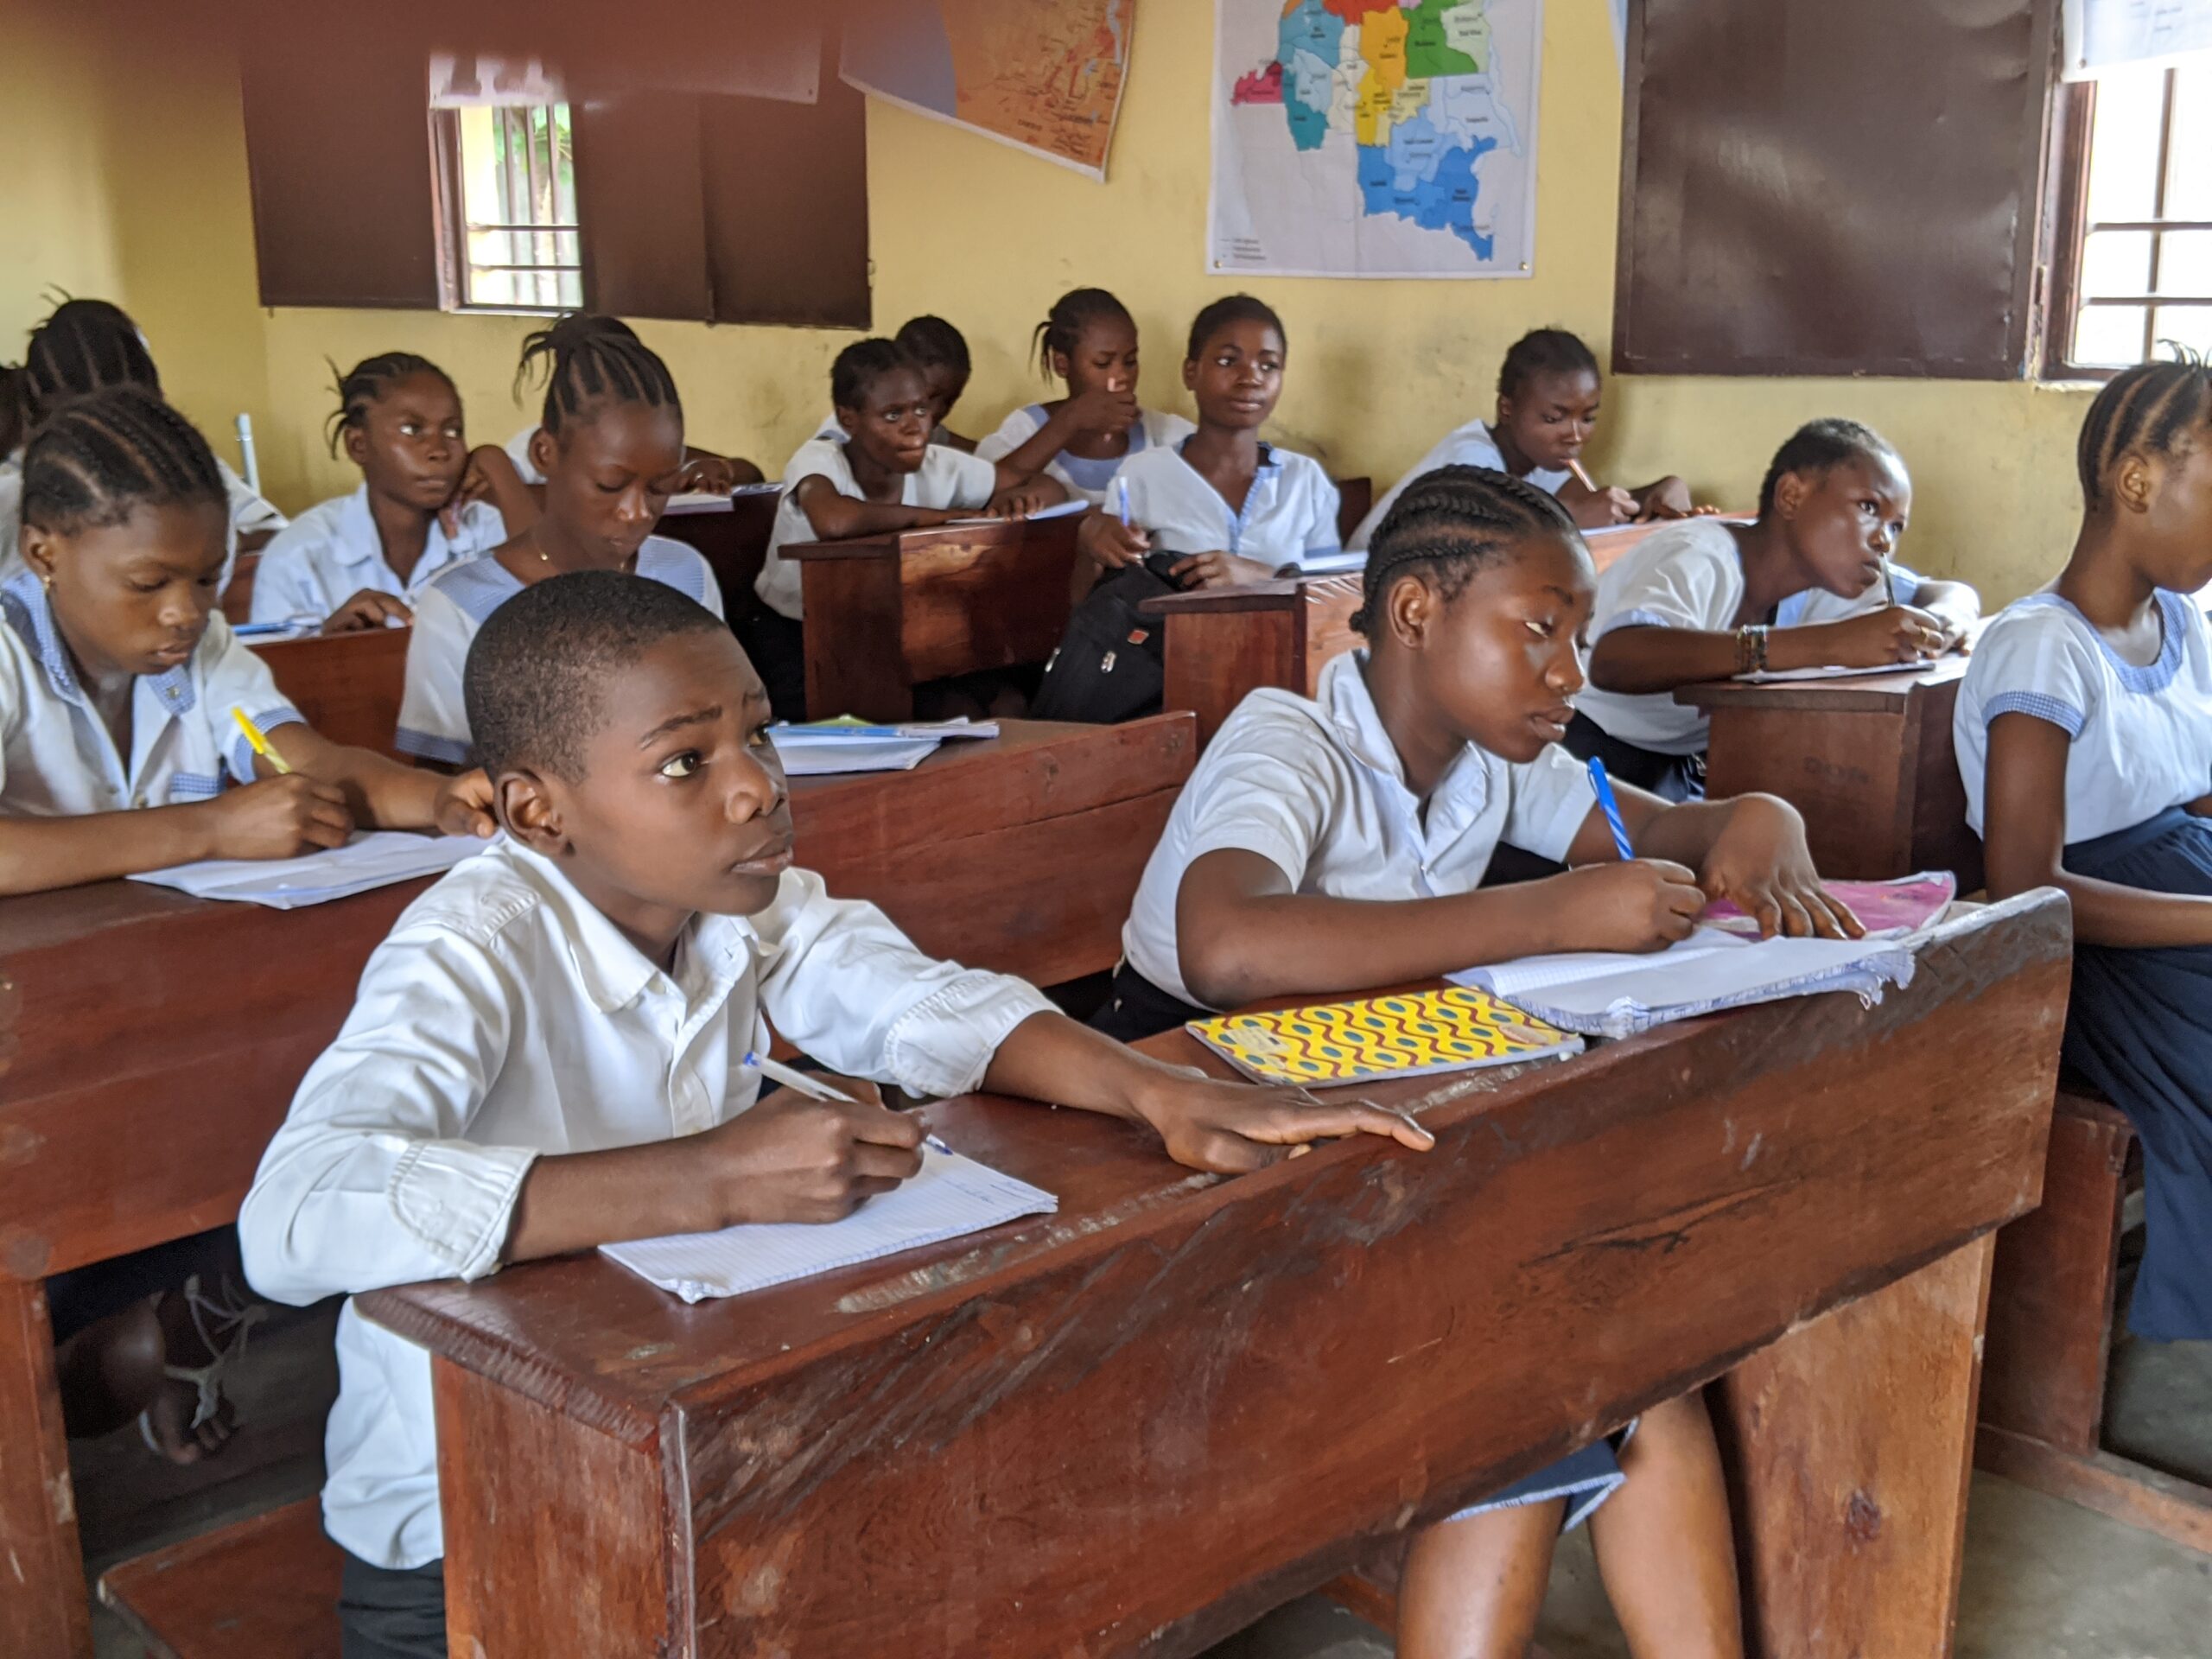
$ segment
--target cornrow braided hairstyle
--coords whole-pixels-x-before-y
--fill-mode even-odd
[[[1586,343],[1571,332],[1554,327],[1530,331],[1509,348],[1502,364],[1497,387],[1500,397],[1514,397],[1534,376],[1545,373],[1599,372],[1598,361]]]
[[[876,337],[858,340],[842,349],[832,365],[830,390],[834,409],[859,409],[873,384],[885,374],[904,368],[918,371],[921,365],[893,339]]]
[[[2167,457],[2176,453],[2185,433],[2199,426],[2212,426],[2212,360],[2175,344],[2173,360],[2139,364],[2115,376],[2096,397],[2083,423],[2077,446],[2077,465],[2086,507],[2094,513],[2104,505],[2106,479],[2120,455],[2132,448]]]
[[[1420,476],[1402,493],[1370,541],[1363,602],[1350,626],[1371,640],[1385,596],[1398,579],[1408,575],[1426,575],[1446,601],[1455,599],[1480,569],[1499,561],[1514,543],[1532,536],[1558,536],[1582,545],[1580,532],[1565,507],[1548,492],[1503,472],[1468,465],[1449,465]]]
[[[664,361],[625,324],[613,318],[577,313],[563,315],[547,327],[525,337],[517,378],[518,394],[545,364],[546,386],[540,424],[557,437],[565,426],[589,417],[594,405],[607,400],[671,409],[681,419],[681,403],[673,378]]]
[[[1133,316],[1114,294],[1099,288],[1083,288],[1069,291],[1054,302],[1045,320],[1037,324],[1033,335],[1033,349],[1041,373],[1046,379],[1053,378],[1052,357],[1056,354],[1074,355],[1084,329],[1095,321],[1118,320],[1135,327]]]
[[[21,512],[23,522],[57,535],[124,523],[136,507],[208,504],[227,508],[226,486],[213,451],[190,421],[143,385],[111,386],[69,401],[51,411],[32,434],[23,462]]]
[[[1840,417],[1826,417],[1805,423],[1784,442],[1775,454],[1761,486],[1757,512],[1763,518],[1770,512],[1780,481],[1789,473],[1809,473],[1823,477],[1835,467],[1859,459],[1878,459],[1902,463],[1902,458],[1893,446],[1878,432],[1859,422]]]
[[[327,421],[326,435],[331,454],[335,457],[342,433],[364,427],[370,409],[396,383],[419,373],[436,376],[458,395],[458,390],[449,375],[430,360],[412,353],[395,351],[368,358],[341,375],[331,363],[339,406]]]
[[[94,299],[64,299],[29,335],[23,368],[22,406],[27,424],[34,426],[62,401],[109,386],[131,384],[161,394],[158,372],[137,326],[125,312],[110,302]]]
[[[1273,328],[1287,350],[1288,338],[1278,315],[1269,306],[1255,296],[1241,293],[1216,300],[1203,308],[1193,321],[1187,344],[1186,360],[1197,360],[1210,339],[1220,329],[1236,321],[1258,321]]]
[[[964,384],[972,373],[969,349],[963,334],[951,323],[931,314],[912,318],[899,329],[893,340],[915,364],[925,368],[943,366],[951,369]]]

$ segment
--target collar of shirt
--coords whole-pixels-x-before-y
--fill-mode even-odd
[[[365,483],[343,500],[340,511],[340,535],[334,538],[334,551],[339,561],[349,566],[379,565],[390,569],[383,547],[381,533],[370,509],[368,487]],[[442,521],[435,515],[430,520],[424,546],[410,585],[416,586],[450,561],[452,550]]]
[[[534,882],[553,918],[578,984],[598,1011],[610,1014],[632,1005],[659,980],[670,982],[683,996],[691,1024],[723,1006],[752,963],[758,938],[747,919],[700,912],[681,934],[673,969],[665,971],[645,957],[607,917],[579,892],[553,861],[510,839],[507,844],[516,865]]]
[[[35,654],[54,695],[98,716],[90,699],[79,683],[42,583],[27,569],[10,578],[0,590],[0,613]],[[195,645],[194,656],[160,676],[138,676],[133,685],[149,692],[162,712],[173,718],[191,712],[198,700],[191,670],[199,651]]]
[[[1188,461],[1185,452],[1195,432],[1173,446],[1175,457],[1220,504],[1224,513],[1229,531],[1226,551],[1239,555],[1243,534],[1255,516],[1264,508],[1272,496],[1283,467],[1273,447],[1262,440],[1259,444],[1255,468],[1241,511],[1230,507],[1225,497]]]
[[[1454,839],[1490,807],[1493,793],[1492,767],[1501,764],[1470,742],[1452,762],[1429,797],[1427,813],[1405,781],[1402,762],[1382,722],[1361,670],[1367,653],[1354,649],[1335,658],[1325,668],[1316,696],[1347,751],[1374,777],[1378,793],[1394,803],[1417,845],[1440,848]]]

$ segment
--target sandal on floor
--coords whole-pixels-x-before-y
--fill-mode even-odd
[[[194,1385],[197,1394],[195,1409],[186,1432],[194,1432],[216,1416],[225,1404],[222,1381],[230,1365],[243,1359],[251,1331],[270,1315],[267,1306],[253,1301],[246,1291],[225,1275],[212,1295],[205,1290],[200,1274],[188,1277],[182,1292],[194,1331],[209,1358],[199,1367],[164,1363],[166,1379]],[[150,1408],[139,1414],[138,1424],[146,1446],[157,1455],[166,1456],[152,1423]]]

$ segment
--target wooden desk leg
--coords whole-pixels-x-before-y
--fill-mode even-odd
[[[1747,1360],[1719,1383],[1712,1395],[1717,1427],[1730,1467],[1751,1654],[1770,1659],[1817,1654],[1888,1659],[1942,1659],[1952,1652],[1986,1305],[1994,1239],[1986,1236],[1878,1292],[1829,1313]]]
[[[89,1659],[92,1653],[87,1600],[46,1299],[41,1282],[0,1279],[0,1652],[13,1659]]]

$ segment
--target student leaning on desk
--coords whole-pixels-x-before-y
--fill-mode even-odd
[[[577,573],[535,584],[497,610],[474,639],[466,670],[468,713],[508,839],[469,861],[412,905],[365,969],[353,1015],[304,1081],[247,1197],[239,1223],[249,1276],[262,1294],[296,1304],[652,1236],[761,1221],[829,1222],[918,1171],[921,1124],[882,1108],[870,1083],[850,1084],[861,1103],[759,1094],[763,1022],[841,1072],[938,1096],[982,1087],[1143,1122],[1185,1164],[1224,1172],[1255,1168],[1297,1142],[1363,1131],[1426,1149],[1433,1138],[1408,1120],[1355,1100],[1325,1107],[1303,1092],[1224,1084],[1148,1059],[1069,1020],[1027,983],[923,957],[873,905],[834,899],[817,876],[792,867],[791,817],[764,688],[734,639],[712,613],[665,586],[614,573]],[[329,1427],[325,1525],[347,1554],[342,1614],[350,1635],[393,1656],[443,1654],[442,1534],[428,1355],[347,1309],[339,1329],[342,1390]]]

